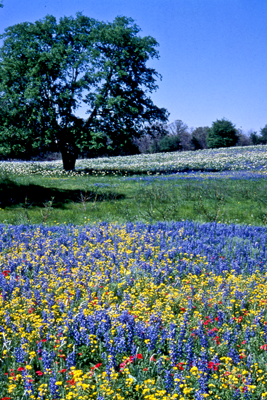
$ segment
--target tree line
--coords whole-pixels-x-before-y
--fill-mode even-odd
[[[240,129],[236,129],[234,123],[224,118],[223,119],[214,121],[211,127],[206,126],[193,129],[188,127],[183,121],[177,120],[169,125],[156,123],[145,128],[141,137],[135,140],[139,151],[142,153],[154,153],[159,152],[182,151],[197,150],[211,148],[215,148],[237,146],[243,146],[267,144],[267,125],[261,129],[259,133],[251,131],[246,133]]]

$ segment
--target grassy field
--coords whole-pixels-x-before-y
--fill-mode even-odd
[[[263,225],[267,224],[267,181],[264,177],[249,173],[241,179],[239,171],[234,171],[230,174],[212,173],[178,174],[146,177],[142,176],[122,177],[109,175],[103,176],[86,176],[44,177],[40,175],[24,176],[3,176],[0,182],[0,221],[14,224],[27,223],[45,223],[49,224],[66,223],[83,224],[84,222],[115,221],[123,223],[128,221],[135,222],[140,221],[147,222],[180,220],[185,219],[207,222],[218,221],[230,223],[237,223]]]

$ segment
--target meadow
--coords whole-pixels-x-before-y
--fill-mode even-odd
[[[244,399],[259,400],[267,398],[267,255],[266,146],[221,150],[197,152],[188,154],[184,153],[152,155],[145,174],[139,157],[109,160],[78,160],[77,172],[66,174],[59,170],[59,163],[0,162],[1,223],[0,228],[0,400],[73,400],[104,400],[108,399],[127,400],[200,400],[207,399],[234,400]]]

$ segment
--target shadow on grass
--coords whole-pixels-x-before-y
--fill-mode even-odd
[[[34,184],[26,185],[18,184],[7,178],[0,180],[0,208],[11,207],[15,207],[19,205],[26,204],[31,206],[44,207],[44,203],[46,203],[53,198],[53,208],[64,208],[66,204],[72,202],[76,203],[87,202],[99,202],[105,200],[124,199],[125,195],[110,191],[106,192],[101,189],[101,191],[97,190],[93,191],[75,190],[70,190],[54,188],[48,188]]]

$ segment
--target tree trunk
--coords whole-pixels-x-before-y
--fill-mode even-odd
[[[61,150],[63,165],[63,169],[66,171],[72,171],[75,169],[75,165],[77,157],[78,157],[78,152],[76,148],[75,150],[75,146],[73,146],[66,144],[64,148],[62,149]]]

